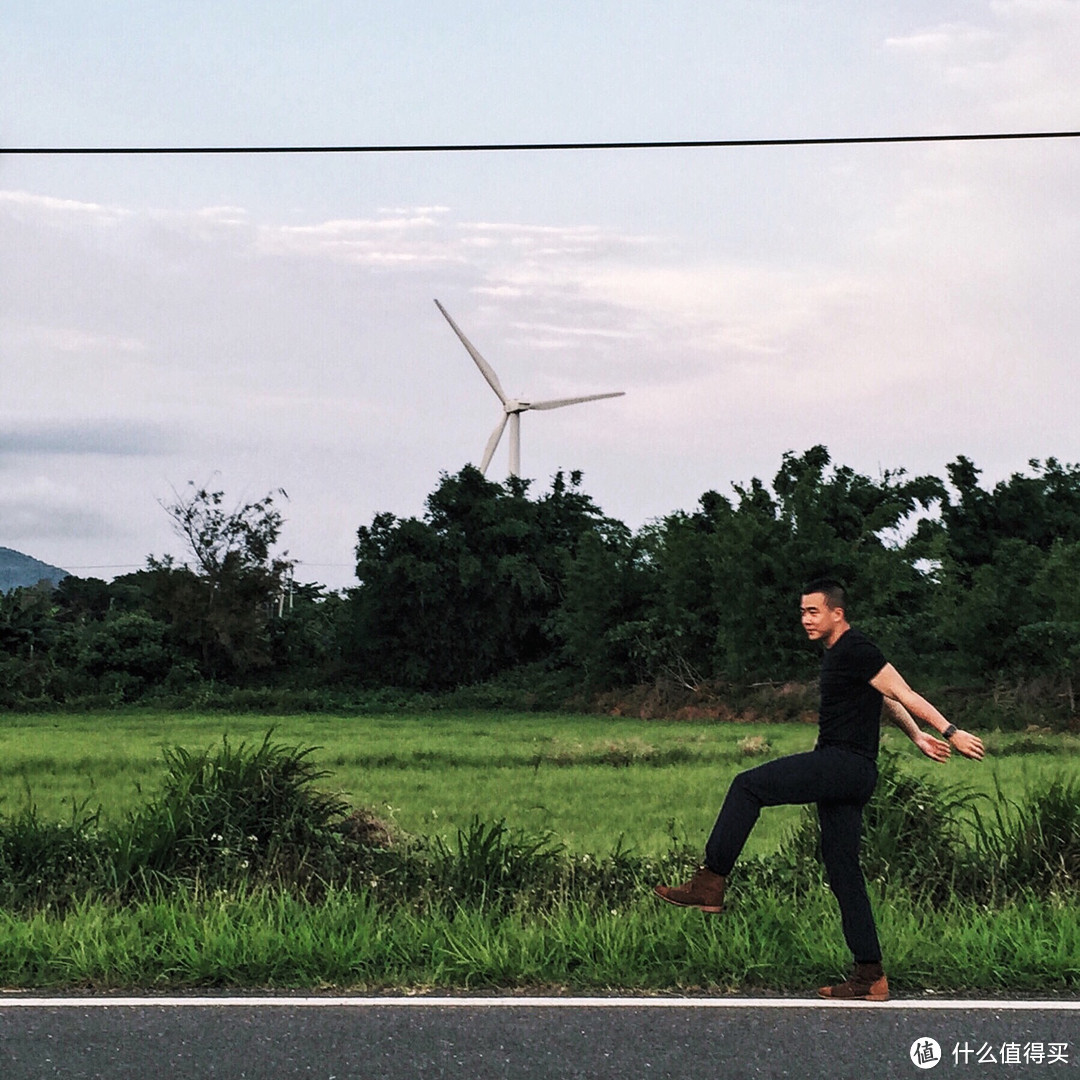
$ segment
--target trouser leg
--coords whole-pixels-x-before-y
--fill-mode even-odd
[[[811,752],[783,757],[737,775],[731,784],[706,846],[705,865],[718,874],[729,874],[764,806],[815,803],[827,797],[866,799],[870,792],[866,790],[867,778],[872,791],[874,771],[871,763],[844,751],[816,750]]]
[[[839,905],[844,937],[856,963],[881,963],[881,951],[872,910],[859,860],[859,854],[862,826],[862,804],[828,801],[818,803],[817,807],[821,831],[822,856],[830,887]]]

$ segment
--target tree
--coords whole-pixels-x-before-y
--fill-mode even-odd
[[[652,579],[644,546],[623,523],[613,522],[582,535],[567,566],[561,600],[551,619],[551,629],[558,644],[556,657],[560,665],[580,673],[589,689],[603,689],[647,681],[656,667],[652,650],[654,632],[646,617],[648,588]]]
[[[962,454],[945,468],[956,495],[943,490],[941,518],[947,539],[947,551],[962,582],[967,584],[978,567],[992,563],[999,544],[1010,539],[1022,541],[1047,553],[1056,541],[1080,542],[1080,465],[1064,464],[1052,457],[1043,462],[1033,458],[1028,463],[1033,475],[1015,473],[988,491],[978,485],[979,469]]]
[[[292,682],[298,679],[306,689],[316,682],[324,684],[341,681],[348,674],[342,651],[343,633],[347,625],[348,601],[341,594],[327,591],[323,585],[290,582],[288,595],[282,597],[278,609],[281,616],[272,620],[269,626],[273,670],[285,681]]]
[[[988,490],[979,485],[980,470],[962,454],[946,468],[952,490],[943,494],[940,524],[925,527],[939,554],[935,606],[941,631],[954,650],[952,664],[959,674],[999,681],[1020,681],[1049,674],[1064,680],[1070,693],[1078,655],[1080,614],[1068,606],[1080,587],[1080,566],[1074,553],[1080,543],[1080,466],[1063,464],[1055,458],[1029,460],[1030,474],[1014,473]]]
[[[55,619],[52,583],[43,581],[36,586],[19,588],[0,595],[0,705],[17,706],[33,700],[57,699],[61,691],[62,672],[58,672],[57,656],[64,654],[57,647],[62,636]]]
[[[1020,668],[1024,673],[1047,676],[1062,689],[1062,695],[1068,702],[1070,714],[1076,713],[1076,685],[1080,677],[1080,543],[1058,540],[1051,547],[1036,574],[1031,589],[1036,610],[1028,621],[1017,628],[1014,637],[1014,668]]]
[[[799,455],[787,452],[769,488],[757,478],[736,487],[734,505],[712,491],[702,497],[700,510],[692,516],[674,515],[664,520],[653,560],[659,569],[657,620],[673,638],[670,650],[694,656],[703,674],[737,680],[789,678],[808,675],[814,668],[814,654],[808,651],[797,620],[798,590],[807,579],[824,575],[839,577],[848,585],[859,621],[882,639],[883,647],[901,650],[927,602],[929,584],[914,566],[912,555],[898,537],[911,516],[940,498],[941,483],[932,477],[907,478],[902,471],[886,472],[877,481],[846,467],[833,467],[826,447],[818,445]]]
[[[1008,538],[997,544],[991,560],[974,568],[968,580],[961,587],[954,579],[948,583],[946,595],[949,599],[942,617],[945,633],[956,646],[960,671],[992,679],[1022,677],[1025,672],[1024,655],[1030,656],[1029,650],[1018,651],[1017,633],[1024,627],[1044,620],[1047,614],[1036,593],[1036,584],[1043,575],[1047,556],[1038,547],[1018,538]]]
[[[275,496],[288,497],[281,489],[255,502],[224,509],[224,493],[189,484],[189,491],[164,506],[193,563],[178,565],[172,556],[149,557],[147,576],[143,583],[150,597],[152,607],[169,622],[172,640],[193,654],[207,677],[238,677],[271,663],[268,626],[295,563],[284,554],[272,555],[284,520],[275,503]]]
[[[735,488],[734,502],[713,491],[704,493],[694,513],[677,512],[643,528],[636,537],[617,537],[606,546],[593,538],[582,547],[568,579],[568,597],[556,621],[567,642],[566,657],[580,657],[591,678],[601,681],[674,680],[691,687],[711,677],[738,681],[808,677],[817,663],[797,623],[798,590],[806,580],[820,575],[839,576],[849,585],[859,619],[898,659],[910,660],[913,639],[927,640],[926,614],[935,581],[915,567],[926,545],[904,540],[911,518],[941,497],[942,485],[935,477],[908,478],[902,471],[887,472],[877,481],[846,467],[832,467],[826,447],[816,446],[802,454],[786,453],[771,486],[756,478]]]
[[[470,465],[454,476],[445,475],[427,500],[424,519],[377,514],[371,525],[358,528],[356,549],[358,586],[351,594],[354,612],[355,653],[370,680],[402,685],[439,688],[481,681],[513,666],[551,659],[556,648],[551,621],[564,595],[567,567],[584,535],[599,527],[603,517],[589,498],[580,491],[581,474],[555,475],[550,492],[535,500],[528,498],[529,482],[512,476],[504,485],[490,481]]]
[[[58,583],[53,594],[57,621],[72,627],[78,627],[104,619],[113,605],[114,595],[109,583],[97,578],[80,578],[70,574]]]
[[[93,680],[95,687],[122,700],[134,701],[147,689],[160,683],[173,665],[165,642],[166,626],[145,612],[123,612],[109,613],[105,618],[82,631],[77,638],[76,665],[78,670]]]

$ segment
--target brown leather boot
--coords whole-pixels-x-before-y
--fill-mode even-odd
[[[887,978],[880,963],[855,963],[849,978],[841,984],[818,988],[818,995],[824,998],[883,1002],[889,1000],[889,991]]]
[[[705,867],[700,867],[687,884],[677,886],[657,885],[653,890],[660,898],[676,906],[696,908],[706,913],[721,913],[724,907],[723,901],[726,883],[725,877],[714,872]]]

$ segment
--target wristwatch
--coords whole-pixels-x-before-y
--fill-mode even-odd
[[[957,731],[958,730],[955,724],[950,723],[942,733],[942,737],[946,740],[950,740]]]

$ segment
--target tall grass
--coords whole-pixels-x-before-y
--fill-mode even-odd
[[[313,848],[325,847],[333,828],[350,809],[341,797],[321,791],[316,785],[329,774],[312,763],[313,747],[303,748],[273,742],[269,731],[259,745],[234,744],[225,736],[219,749],[192,752],[179,746],[164,752],[165,776],[161,793],[144,808],[133,814],[126,828],[120,831],[118,873],[124,878],[139,874],[159,875],[169,879],[197,873],[213,878],[248,870],[252,878],[275,870],[296,875]]]
[[[977,829],[975,847],[978,862],[996,888],[1008,892],[1027,890],[1043,895],[1054,892],[1076,896],[1080,881],[1080,778],[1058,776],[1028,789],[1023,800],[1012,799],[999,789],[989,809],[983,812],[976,808]]]
[[[43,820],[31,803],[10,818],[0,819],[0,907],[17,910],[39,910],[68,903],[73,896],[92,894],[116,883],[112,841],[99,830],[97,813],[88,812],[84,804],[73,806],[69,820],[59,823]]]
[[[44,913],[22,918],[0,910],[0,984],[15,988],[344,988],[363,991],[545,988],[553,991],[722,993],[775,991],[803,995],[847,969],[832,899],[822,890],[796,907],[780,895],[741,895],[738,905],[719,919],[663,907],[648,896],[615,913],[581,902],[541,914],[462,907],[421,913],[403,907],[385,911],[367,894],[333,890],[318,906],[277,891],[258,890],[229,896],[200,894],[152,898],[121,907],[98,901],[81,901],[62,917]],[[894,994],[1036,992],[1043,995],[1080,993],[1080,915],[1075,904],[1018,901],[993,910],[956,902],[932,912],[903,893],[875,899]]]

